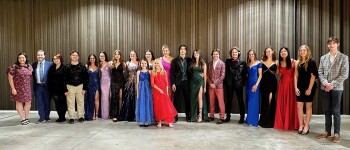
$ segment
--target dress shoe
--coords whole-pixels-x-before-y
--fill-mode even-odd
[[[214,121],[215,120],[214,117],[209,117],[209,121]]]
[[[44,120],[47,122],[51,122],[51,120],[52,119],[48,118]]]
[[[45,120],[43,120],[39,119],[36,123],[36,124],[40,124],[45,122]]]
[[[336,133],[336,135],[335,133],[332,139],[332,142],[335,143],[336,143],[340,142],[340,138],[341,139],[339,134]]]
[[[176,123],[178,120],[178,115],[176,115],[174,119],[174,123]]]
[[[84,122],[84,118],[82,116],[80,119],[79,117],[79,122]]]
[[[307,135],[309,133],[310,127],[308,127],[308,129],[305,133],[303,130],[301,134],[303,135]]]
[[[238,124],[243,124],[244,123],[244,119],[241,118],[238,122]]]
[[[230,122],[230,117],[228,117],[223,121],[226,122]]]
[[[191,122],[191,116],[186,116],[186,120],[187,122]]]
[[[225,120],[223,119],[219,119],[216,124],[220,124],[224,123]]]
[[[69,123],[72,124],[74,124],[74,119],[69,119]]]
[[[326,131],[325,131],[316,138],[320,139],[327,138],[332,135],[331,134],[331,133]]]

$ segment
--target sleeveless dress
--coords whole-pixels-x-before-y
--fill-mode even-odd
[[[248,73],[248,78],[246,86],[247,102],[247,114],[246,123],[253,126],[258,126],[259,114],[260,92],[260,83],[255,92],[252,92],[252,88],[256,83],[259,77],[258,69],[263,67],[261,63],[258,63],[258,64],[251,67],[248,67],[247,71]]]
[[[272,63],[269,67],[262,63],[262,78],[260,83],[261,103],[261,113],[259,122],[259,126],[266,128],[272,128],[274,127],[274,123],[276,107],[276,102],[275,97],[277,89],[277,82],[276,75],[277,67],[276,63]],[[271,103],[269,100],[270,92],[272,95]]]
[[[101,87],[101,117],[104,119],[108,119],[109,115],[109,109],[110,91],[110,86],[111,80],[110,71],[110,67],[111,66],[107,65],[103,68],[101,68]]]
[[[87,69],[87,70],[89,77],[88,89],[86,93],[87,95],[85,98],[85,106],[84,104],[85,110],[85,120],[92,120],[94,115],[95,104],[95,100],[96,90],[97,92],[100,88],[99,70],[97,69],[93,71],[89,69]]]
[[[200,67],[194,67],[192,70],[192,76],[190,80],[190,88],[191,112],[191,121],[193,122],[197,121],[198,111],[198,97],[199,91],[201,87],[204,88],[204,79],[201,74],[203,73],[204,69]],[[208,111],[205,93],[203,93],[202,96],[202,105],[203,103],[202,110],[202,119],[203,121],[207,121],[208,119]]]
[[[173,123],[174,122],[174,118],[177,114],[177,112],[169,97],[166,93],[167,89],[166,90],[167,82],[167,78],[165,73],[158,72],[156,73],[152,72],[151,78],[151,82],[152,86],[156,86],[161,89],[164,93],[162,95],[157,89],[153,88],[152,89],[153,98],[154,108],[154,113],[155,119],[157,122],[162,121],[167,124],[169,123]]]
[[[119,117],[119,120],[124,121],[135,121],[135,108],[136,92],[135,88],[136,84],[136,77],[138,68],[138,64],[134,64],[128,61],[126,64],[127,65],[127,69],[128,75],[127,80],[125,84],[124,93],[125,96],[123,101],[122,106]]]
[[[279,67],[279,71],[281,75],[279,84],[278,89],[277,101],[276,110],[276,114],[275,119],[274,128],[278,129],[289,130],[294,130],[299,128],[298,115],[297,108],[297,104],[294,86],[294,68],[293,66],[289,69],[286,68],[288,67]],[[291,62],[294,63],[294,61]]]
[[[124,90],[124,86],[123,88],[125,82],[124,79],[123,64],[120,64],[117,68],[115,67],[114,66],[111,70],[112,75],[111,76],[111,95],[110,112],[110,117],[113,118],[118,118],[119,114],[120,108],[119,104],[121,100],[120,97],[120,89]]]
[[[147,125],[154,124],[155,120],[154,119],[153,102],[151,89],[150,80],[150,76],[149,72],[144,72],[140,71],[139,78],[138,90],[139,90],[138,94],[138,98],[136,102],[136,120],[137,124],[142,125]]]

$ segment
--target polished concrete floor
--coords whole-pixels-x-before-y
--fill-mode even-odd
[[[0,111],[0,150],[33,149],[34,150],[42,149],[49,150],[58,149],[62,150],[75,149],[175,149],[213,149],[217,150],[228,149],[252,149],[256,150],[265,149],[315,149],[319,150],[324,149],[350,149],[350,116],[342,115],[341,134],[342,139],[340,143],[331,143],[331,138],[319,140],[315,137],[324,130],[324,117],[321,115],[312,117],[310,134],[302,136],[297,134],[296,131],[285,131],[273,129],[266,129],[237,124],[238,115],[233,115],[231,122],[216,126],[215,122],[205,123],[186,123],[183,118],[178,122],[174,124],[174,128],[170,128],[164,126],[160,129],[155,126],[145,127],[140,127],[134,122],[120,122],[114,123],[110,120],[106,120],[86,121],[82,123],[75,122],[75,124],[61,123],[59,124],[54,122],[57,117],[56,113],[52,111],[51,122],[40,124],[34,124],[38,116],[36,112],[31,112],[29,120],[33,123],[25,126],[19,125],[19,117],[14,111],[10,112]]]

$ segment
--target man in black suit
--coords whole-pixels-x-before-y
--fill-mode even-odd
[[[180,106],[178,106],[178,105],[180,101],[184,100],[185,104],[185,107],[186,121],[189,122],[191,121],[190,106],[189,84],[190,75],[189,70],[191,62],[191,58],[187,57],[186,58],[187,47],[184,45],[180,45],[179,50],[179,56],[173,59],[171,63],[171,68],[170,73],[171,71],[171,79],[172,89],[174,92],[174,104],[178,111]],[[175,121],[175,123],[178,119],[177,115]]]
[[[235,47],[230,50],[230,53],[231,59],[227,59],[225,63],[226,67],[226,69],[225,73],[226,73],[224,81],[227,95],[226,104],[225,103],[226,108],[225,108],[227,116],[226,117],[225,122],[229,122],[230,121],[232,104],[234,92],[236,92],[236,95],[238,100],[240,112],[240,117],[239,124],[243,124],[244,123],[245,113],[245,105],[243,99],[243,87],[245,86],[247,79],[247,65],[245,61],[241,59],[240,60],[241,53],[239,49],[240,48]]]

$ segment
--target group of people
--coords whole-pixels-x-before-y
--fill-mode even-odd
[[[148,126],[154,124],[161,128],[163,122],[170,127],[178,120],[177,112],[180,108],[180,103],[184,101],[185,107],[186,121],[191,122],[214,121],[215,105],[217,100],[220,109],[217,124],[221,124],[230,121],[233,97],[235,92],[238,100],[240,116],[239,124],[247,123],[252,126],[290,130],[298,130],[298,133],[304,135],[309,133],[312,110],[312,103],[317,88],[316,79],[320,79],[325,118],[325,131],[317,138],[326,138],[331,136],[332,116],[334,117],[334,134],[332,142],[340,142],[340,104],[343,88],[343,82],[347,79],[349,70],[348,57],[338,51],[339,41],[336,37],[330,37],[326,43],[330,52],[321,57],[318,69],[311,55],[311,50],[307,45],[303,45],[298,49],[298,59],[292,59],[288,47],[282,47],[279,51],[278,61],[274,50],[270,47],[265,48],[261,61],[252,49],[248,51],[246,60],[241,59],[241,50],[237,47],[233,47],[229,52],[231,58],[224,62],[220,58],[221,53],[218,48],[211,51],[212,61],[207,65],[202,57],[201,51],[197,49],[193,51],[191,58],[186,56],[187,50],[186,45],[179,45],[178,56],[173,59],[170,55],[170,48],[164,44],[162,48],[163,56],[156,59],[152,51],[147,50],[141,60],[135,50],[130,52],[128,61],[124,62],[120,49],[115,51],[111,61],[105,52],[100,52],[98,58],[95,54],[89,55],[87,64],[83,65],[79,60],[79,53],[75,51],[70,52],[70,63],[63,65],[63,56],[59,54],[53,56],[53,62],[45,60],[45,52],[40,49],[37,53],[37,61],[30,65],[25,53],[20,53],[17,58],[17,62],[6,70],[11,88],[11,99],[16,102],[16,109],[21,118],[21,125],[29,124],[28,115],[31,105],[31,94],[30,79],[33,75],[33,89],[40,119],[35,123],[42,123],[50,120],[50,99],[54,100],[59,118],[55,122],[64,122],[67,109],[69,122],[73,125],[75,116],[75,105],[77,105],[77,117],[80,122],[99,118],[110,119],[114,122],[121,121],[135,121],[141,126]],[[207,88],[209,93],[209,109],[206,100]],[[244,104],[244,87],[245,87],[247,105]],[[303,110],[305,104],[306,110],[306,119]],[[224,98],[224,91],[226,95],[226,104]]]

